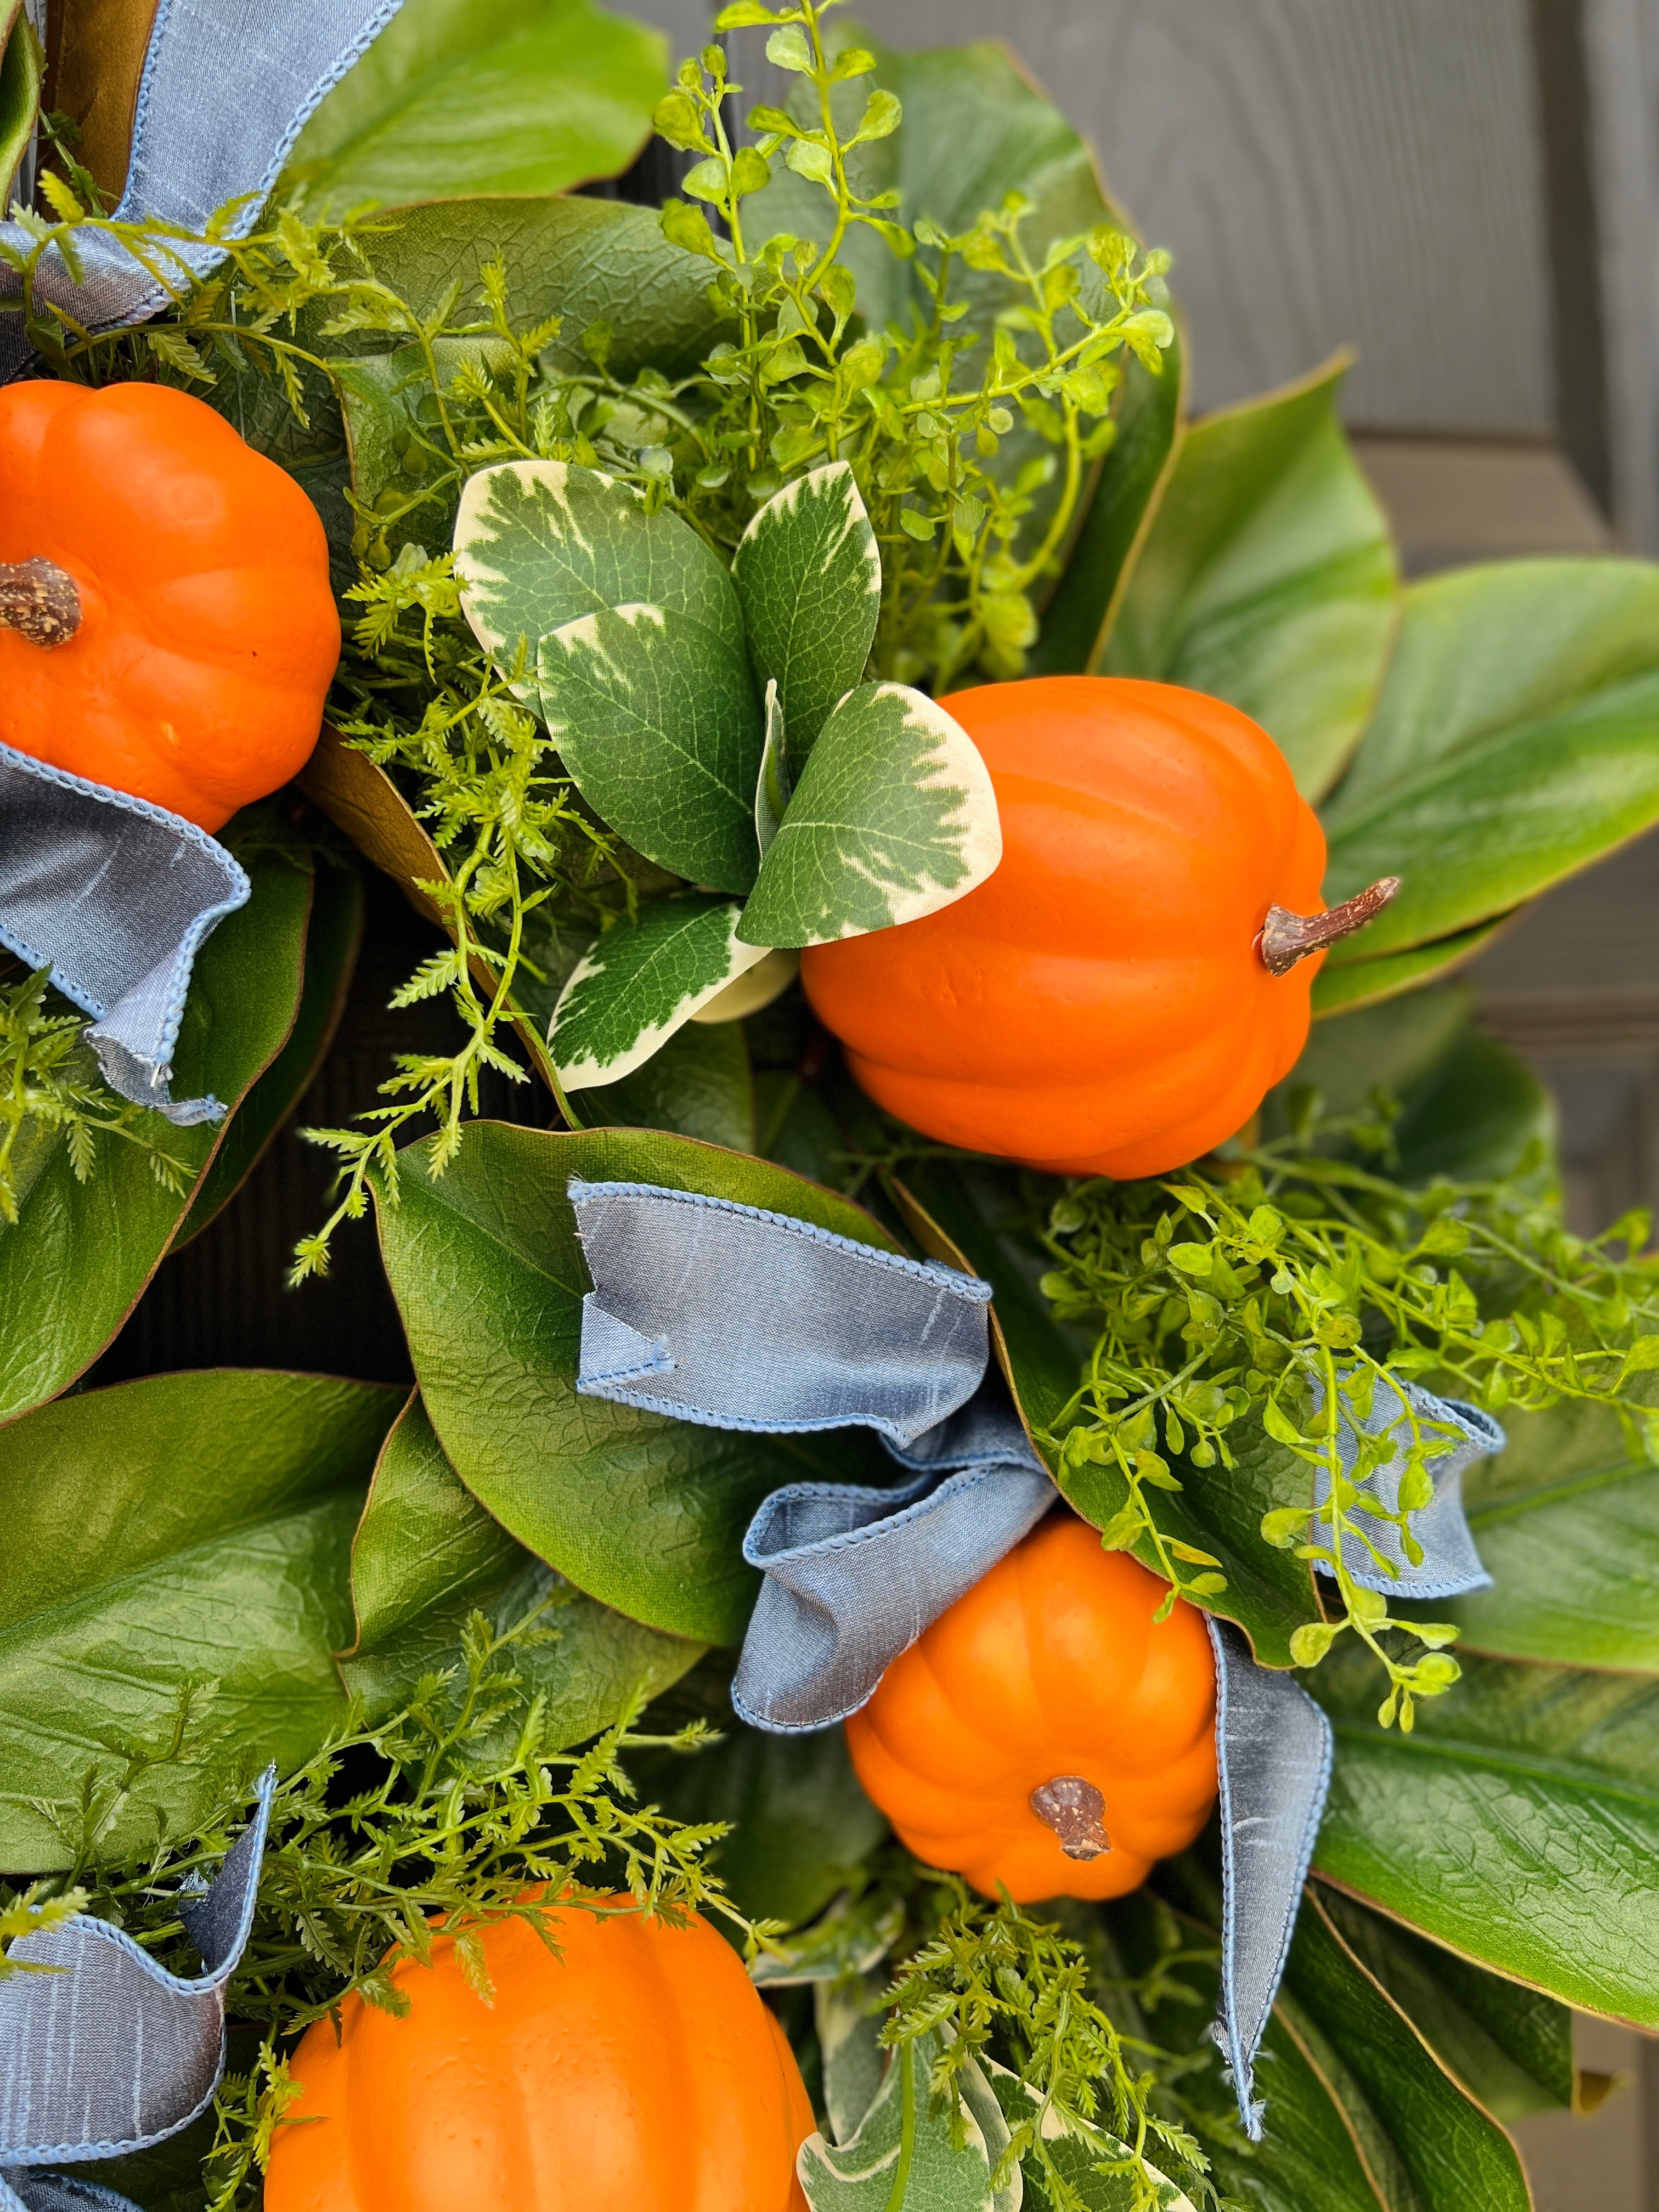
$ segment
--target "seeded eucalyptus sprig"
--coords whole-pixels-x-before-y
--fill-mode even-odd
[[[1408,1560],[1423,1556],[1411,1520],[1433,1497],[1432,1461],[1455,1448],[1456,1434],[1406,1406],[1392,1432],[1373,1437],[1360,1429],[1377,1386],[1420,1376],[1487,1409],[1542,1410],[1567,1397],[1616,1407],[1636,1448],[1659,1457],[1659,1425],[1643,1380],[1659,1363],[1659,1262],[1637,1257],[1649,1233],[1645,1216],[1631,1216],[1594,1241],[1571,1236],[1553,1204],[1531,1195],[1526,1180],[1401,1187],[1364,1165],[1318,1152],[1296,1139],[1245,1153],[1223,1175],[1192,1169],[1158,1182],[1084,1184],[1051,1208],[1045,1241],[1057,1264],[1043,1283],[1060,1319],[1093,1322],[1100,1330],[1079,1389],[1050,1426],[1066,1468],[1109,1470],[1121,1481],[1123,1503],[1104,1533],[1110,1546],[1148,1542],[1175,1595],[1213,1599],[1227,1587],[1218,1559],[1159,1527],[1156,1493],[1182,1489],[1182,1462],[1194,1471],[1235,1465],[1231,1438],[1254,1423],[1310,1469],[1310,1503],[1266,1515],[1262,1539],[1330,1570],[1342,1617],[1303,1626],[1291,1641],[1297,1662],[1312,1666],[1350,1628],[1387,1669],[1389,1686],[1378,1718],[1411,1729],[1415,1698],[1443,1693],[1458,1677],[1452,1626],[1394,1620],[1385,1597],[1355,1583],[1348,1562],[1356,1545],[1392,1573],[1356,1515],[1394,1524]],[[1379,1468],[1404,1455],[1397,1510],[1371,1487]],[[1420,1656],[1406,1662],[1379,1639],[1394,1630],[1416,1639]],[[1338,1425],[1346,1413],[1353,1461],[1344,1468]],[[1311,1502],[1316,1469],[1328,1486],[1323,1504]]]

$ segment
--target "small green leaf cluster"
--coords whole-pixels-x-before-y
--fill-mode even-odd
[[[40,1881],[7,1901],[0,1902],[0,1984],[10,1976],[58,1971],[46,1964],[12,1956],[10,1946],[24,1937],[45,1933],[61,1926],[87,1905],[88,1893],[78,1887],[52,1892],[51,1884]]]
[[[1408,1561],[1423,1557],[1412,1521],[1434,1497],[1432,1462],[1456,1447],[1458,1434],[1401,1401],[1401,1417],[1380,1436],[1365,1432],[1376,1389],[1420,1378],[1486,1409],[1541,1410],[1569,1397],[1616,1406],[1636,1448],[1659,1457],[1659,1427],[1642,1378],[1659,1366],[1659,1262],[1638,1257],[1650,1224],[1632,1215],[1593,1241],[1570,1235],[1553,1201],[1532,1195],[1526,1181],[1399,1186],[1363,1164],[1300,1146],[1296,1137],[1173,1180],[1126,1184],[1085,1182],[1051,1206],[1043,1237],[1056,1265],[1042,1283],[1060,1319],[1091,1322],[1100,1330],[1079,1389],[1051,1425],[1050,1439],[1066,1474],[1111,1473],[1122,1502],[1103,1532],[1109,1547],[1146,1546],[1176,1595],[1213,1600],[1227,1587],[1219,1560],[1161,1528],[1156,1498],[1234,1460],[1233,1437],[1261,1431],[1310,1470],[1310,1502],[1267,1513],[1261,1538],[1327,1570],[1343,1608],[1339,1620],[1305,1624],[1291,1644],[1297,1664],[1316,1665],[1339,1634],[1351,1629],[1387,1668],[1390,1686],[1378,1718],[1411,1729],[1415,1699],[1443,1693],[1458,1677],[1451,1626],[1393,1620],[1385,1597],[1354,1581],[1352,1559],[1368,1553],[1379,1574],[1397,1575],[1364,1523],[1392,1523]],[[1408,1664],[1379,1639],[1396,1629],[1415,1639],[1421,1655]],[[1401,1465],[1397,1505],[1378,1493],[1375,1477],[1387,1465]]]
[[[167,1124],[151,1110],[120,1099],[103,1084],[94,1055],[83,1041],[88,1019],[51,988],[49,969],[26,972],[0,955],[0,1224],[16,1223],[21,1207],[59,1136],[64,1139],[75,1179],[84,1184],[94,1172],[100,1134],[134,1145],[147,1155],[155,1177],[167,1189],[182,1196],[187,1186],[188,1168],[155,1139]]]

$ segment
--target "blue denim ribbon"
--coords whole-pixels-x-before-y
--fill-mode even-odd
[[[242,1955],[251,1928],[276,1777],[274,1766],[260,1778],[253,1816],[210,1887],[180,1901],[180,1916],[204,1961],[204,1974],[186,1980],[169,1973],[120,1929],[79,1913],[58,1927],[24,1936],[10,1946],[9,1959],[55,1971],[13,1974],[0,1980],[0,2212],[64,2212],[86,2204],[131,2212],[123,2197],[94,2185],[44,2169],[135,2154],[176,2135],[208,2107],[223,2072],[226,1984]]]
[[[766,1499],[749,1528],[744,1556],[764,1574],[732,1688],[733,1706],[753,1726],[787,1733],[833,1725],[871,1697],[886,1665],[1006,1554],[1055,1502],[1054,1491],[989,1359],[988,1285],[933,1264],[899,1258],[773,1212],[654,1186],[572,1181],[568,1188],[595,1288],[585,1297],[578,1390],[708,1426],[784,1433],[856,1424],[873,1427],[911,1479],[887,1489],[815,1482],[786,1486]],[[1254,2095],[1253,2068],[1287,1955],[1331,1775],[1332,1732],[1325,1715],[1288,1673],[1259,1668],[1237,1628],[1207,1619],[1215,1659],[1224,1881],[1223,1972],[1218,2033],[1249,2135],[1260,2140],[1263,2109]],[[1419,1516],[1426,1559],[1418,1574],[1446,1587],[1474,1559],[1458,1490],[1467,1458],[1502,1445],[1495,1424],[1408,1387],[1417,1413],[1460,1427],[1468,1446],[1443,1461],[1435,1504]],[[1404,1414],[1378,1384],[1369,1418],[1382,1434]],[[1395,1504],[1404,1456],[1373,1480],[1379,1503]]]
[[[1462,1496],[1463,1474],[1475,1459],[1503,1451],[1508,1439],[1492,1417],[1462,1401],[1443,1399],[1415,1385],[1376,1376],[1367,1415],[1358,1419],[1344,1395],[1336,1442],[1343,1473],[1352,1475],[1358,1449],[1356,1430],[1374,1436],[1395,1435],[1395,1453],[1370,1477],[1368,1487],[1384,1511],[1397,1511],[1411,1438],[1411,1416],[1462,1439],[1425,1463],[1435,1491],[1431,1503],[1412,1514],[1412,1530],[1423,1553],[1415,1565],[1407,1558],[1398,1525],[1356,1505],[1347,1515],[1352,1527],[1342,1533],[1342,1563],[1353,1580],[1366,1589],[1403,1598],[1429,1600],[1458,1595],[1491,1584],[1468,1526]],[[1316,1469],[1315,1501],[1322,1509],[1330,1498],[1330,1473],[1322,1465]],[[1319,1571],[1334,1579],[1334,1569],[1319,1561]],[[1444,1444],[1443,1435],[1430,1441]]]
[[[86,1033],[107,1083],[124,1097],[154,1109],[179,1127],[219,1119],[225,1107],[210,1097],[174,1103],[167,1085],[196,953],[219,920],[247,902],[252,892],[247,876],[229,853],[197,826],[142,799],[84,780],[0,744],[0,944],[34,969],[47,968],[57,988],[95,1021]]]
[[[229,201],[248,200],[225,234],[235,238],[251,231],[307,119],[398,10],[402,0],[161,0],[139,87],[126,185],[115,219],[135,223],[155,218],[197,233]],[[76,240],[84,281],[76,283],[54,249],[37,275],[37,294],[92,331],[140,323],[166,305],[167,289],[116,240],[99,233]],[[206,274],[223,255],[216,246],[161,246],[151,249],[174,283]],[[0,314],[0,382],[16,373],[25,354],[21,322]],[[33,244],[19,225],[5,223],[0,236],[25,253]],[[0,270],[0,297],[17,295],[18,280]]]

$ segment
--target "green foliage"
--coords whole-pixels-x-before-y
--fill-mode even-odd
[[[1568,1398],[1620,1405],[1628,1432],[1651,1454],[1659,1437],[1638,1381],[1658,1352],[1659,1268],[1637,1255],[1647,1239],[1646,1218],[1625,1219],[1595,1241],[1571,1237],[1554,1205],[1514,1182],[1437,1180],[1410,1190],[1352,1158],[1316,1149],[1318,1101],[1304,1094],[1291,1135],[1240,1156],[1226,1170],[1142,1184],[1083,1183],[1049,1211],[1048,1246],[1060,1263],[1043,1284],[1060,1318],[1104,1322],[1079,1389],[1048,1425],[1065,1487],[1115,1547],[1138,1547],[1177,1593],[1210,1601],[1227,1588],[1219,1558],[1168,1531],[1157,1500],[1183,1486],[1172,1462],[1195,1470],[1237,1466],[1233,1437],[1255,1429],[1329,1484],[1326,1504],[1285,1503],[1262,1517],[1261,1537],[1331,1571],[1344,1609],[1337,1623],[1308,1622],[1290,1640],[1295,1662],[1316,1666],[1346,1627],[1386,1667],[1389,1686],[1379,1718],[1411,1729],[1416,1699],[1440,1695],[1456,1680],[1455,1626],[1394,1618],[1383,1596],[1355,1583],[1348,1560],[1356,1542],[1393,1573],[1355,1521],[1356,1510],[1396,1525],[1407,1559],[1421,1559],[1411,1516],[1432,1500],[1432,1461],[1455,1447],[1457,1434],[1411,1410],[1381,1436],[1359,1431],[1385,1378],[1425,1377],[1490,1410],[1540,1410]],[[1360,1119],[1324,1131],[1376,1156],[1390,1146],[1388,1121]],[[1370,1485],[1379,1467],[1404,1453],[1398,1510],[1383,1504]],[[1408,1632],[1425,1650],[1409,1664],[1381,1640],[1392,1630]],[[1338,1431],[1348,1414],[1356,1454],[1345,1473]]]
[[[60,1927],[87,1905],[88,1893],[77,1887],[48,1895],[49,1884],[41,1881],[0,1903],[0,1984],[9,1976],[56,1971],[44,1964],[11,1956],[11,1946],[21,1939]]]

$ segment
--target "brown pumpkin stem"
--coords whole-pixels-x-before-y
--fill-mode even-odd
[[[1111,1846],[1103,1825],[1104,1801],[1101,1792],[1085,1778],[1071,1774],[1055,1777],[1032,1792],[1029,1801],[1033,1811],[1055,1834],[1066,1856],[1075,1860],[1091,1861],[1109,1851]]]
[[[75,578],[53,562],[36,556],[15,565],[0,563],[0,629],[10,629],[36,646],[49,649],[67,642],[76,635],[82,620],[82,602]]]
[[[1356,932],[1374,919],[1398,892],[1402,879],[1388,876],[1328,911],[1312,916],[1300,916],[1276,905],[1270,907],[1257,943],[1261,957],[1269,972],[1277,977],[1289,972],[1302,958]]]

